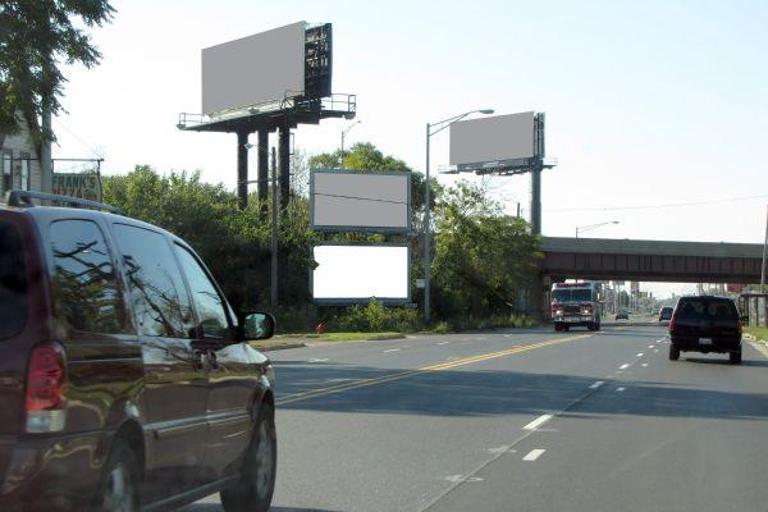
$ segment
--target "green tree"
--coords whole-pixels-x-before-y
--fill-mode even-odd
[[[19,131],[19,116],[23,117],[30,128],[34,142],[38,145],[44,140],[54,140],[54,133],[44,132],[39,119],[46,109],[54,115],[62,109],[60,101],[67,80],[61,69],[62,62],[69,65],[78,63],[90,68],[99,63],[101,55],[93,45],[85,28],[90,28],[110,22],[115,12],[108,0],[1,0],[0,5],[0,133],[9,134]]]
[[[457,186],[447,191],[439,207],[434,260],[433,264],[435,307],[439,318],[487,318],[493,315],[508,315],[518,310],[518,298],[533,282],[538,254],[538,238],[530,233],[529,226],[522,219],[504,214],[500,204],[488,198],[482,188],[461,181]]]

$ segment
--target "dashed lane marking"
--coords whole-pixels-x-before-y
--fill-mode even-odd
[[[591,389],[597,389],[602,386],[605,382],[603,381],[597,381],[588,387]]]
[[[529,431],[537,430],[537,428],[545,423],[551,419],[554,416],[550,414],[546,414],[539,417],[523,427],[523,430],[531,430]]]
[[[530,462],[535,461],[547,450],[545,449],[534,449],[525,456],[524,456],[522,460],[525,461]]]
[[[482,354],[425,366],[416,369],[392,373],[392,374],[374,378],[362,379],[342,384],[315,389],[286,396],[276,400],[277,405],[299,401],[342,392],[349,390],[370,386],[403,379],[408,377],[431,372],[443,371],[511,355],[590,338],[594,334],[579,335],[553,338],[534,343],[520,344],[504,350]]]
[[[639,358],[643,357],[644,355],[644,353],[640,352],[642,353],[638,353],[636,356]]]
[[[316,358],[308,360],[308,363],[318,363],[325,362],[329,361],[329,358]]]
[[[396,352],[402,350],[399,348],[394,348],[392,349],[385,350],[382,352],[387,353]]]
[[[627,389],[624,387],[618,387],[616,390],[616,392],[623,392]]]
[[[631,366],[629,363],[624,363],[626,364],[622,364],[619,368],[619,370],[624,370]]]

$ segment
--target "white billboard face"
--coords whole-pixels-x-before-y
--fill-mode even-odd
[[[318,264],[312,275],[312,292],[314,300],[339,301],[366,301],[373,297],[383,300],[407,301],[410,297],[409,290],[409,251],[407,246],[320,245],[313,248],[314,259]]]
[[[208,114],[303,95],[305,82],[305,40],[306,22],[296,23],[211,47],[202,50],[202,112]]]
[[[515,114],[489,117],[457,122],[450,126],[450,165],[478,164],[531,158],[535,156],[534,147],[534,111]]]
[[[411,172],[380,173],[313,170],[311,174],[310,194],[312,207],[311,218],[312,229],[319,231],[406,231],[410,230],[410,192]]]

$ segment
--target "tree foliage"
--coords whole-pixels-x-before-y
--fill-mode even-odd
[[[53,140],[53,133],[43,133],[38,119],[47,107],[54,116],[62,109],[60,100],[66,80],[60,65],[78,63],[90,68],[99,63],[101,55],[92,43],[86,29],[110,22],[115,12],[108,0],[1,0],[0,5],[0,133],[16,133],[19,128],[18,122],[20,114],[29,125],[35,144],[45,139]]]
[[[520,299],[528,288],[534,284],[538,241],[537,237],[531,234],[527,224],[524,220],[504,214],[501,205],[489,199],[482,188],[461,181],[455,188],[449,189],[439,207],[435,254],[433,262],[434,290],[435,301],[438,317],[443,318],[461,317],[486,318],[495,315],[508,315],[520,309]]]

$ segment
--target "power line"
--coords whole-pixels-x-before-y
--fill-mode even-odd
[[[754,196],[746,196],[715,200],[709,200],[689,202],[671,203],[651,205],[622,206],[610,207],[595,207],[573,208],[546,209],[547,212],[565,212],[588,211],[619,211],[642,210],[655,209],[672,208],[726,203],[762,199],[768,198],[768,195],[756,195]]]
[[[103,158],[103,155],[98,152],[91,146],[78,136],[63,123],[58,119],[55,122],[63,128],[78,141],[95,155],[100,158]]]
[[[317,196],[321,196],[339,198],[355,200],[363,201],[378,202],[396,204],[409,204],[405,201],[401,201],[381,199],[375,198],[356,196],[315,192],[313,195]]]

